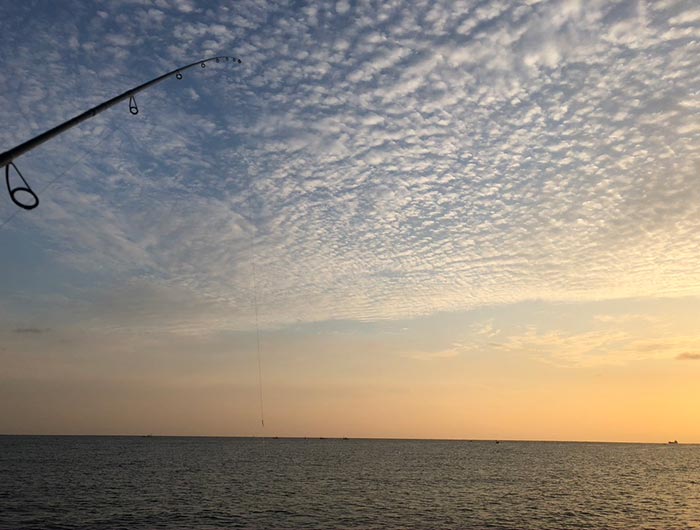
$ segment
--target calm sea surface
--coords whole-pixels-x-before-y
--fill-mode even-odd
[[[264,529],[295,528],[548,529],[700,529],[700,446],[519,442],[404,441],[381,440],[315,440],[214,438],[62,437],[0,436],[0,528],[181,529],[245,528]]]

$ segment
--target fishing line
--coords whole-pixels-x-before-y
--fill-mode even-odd
[[[258,375],[259,401],[261,424],[264,429],[264,413],[263,390],[261,358],[261,337],[259,319],[259,307],[256,257],[256,238],[257,226],[255,222],[254,208],[252,202],[253,194],[249,193],[247,199],[248,209],[250,213],[251,235],[251,260],[253,296],[254,314],[255,320]],[[246,162],[246,167],[250,169],[250,164],[246,155],[241,156]]]
[[[259,399],[261,424],[264,429],[264,419],[263,392],[261,361],[261,344],[260,337],[259,314],[259,309],[257,289],[257,281],[255,257],[255,225],[251,233],[252,263],[253,289],[254,307],[255,319],[257,355],[258,373]]]
[[[110,130],[105,130],[100,139],[90,150],[85,150],[84,154],[46,184],[38,191],[37,195],[41,194],[45,191],[67,173],[80,164],[90,155],[93,154],[93,151],[101,146],[108,137],[113,136],[116,132],[114,129]],[[19,214],[23,209],[17,209],[5,220],[0,225],[0,230]],[[121,130],[118,125],[115,126]]]
[[[258,395],[261,427],[265,428],[264,400],[262,367],[262,352],[260,322],[260,303],[258,291],[256,253],[256,238],[257,226],[255,220],[255,212],[253,202],[253,192],[249,191],[245,201],[249,213],[250,235],[250,246],[253,302],[256,346],[256,352],[258,383]],[[234,106],[231,101],[229,95],[231,84],[235,83],[235,79],[229,70],[225,72],[225,78],[228,83],[224,90],[224,98],[228,107]],[[250,161],[243,148],[237,156],[237,160],[244,160],[246,170],[250,169],[251,165]],[[226,122],[226,130],[231,130]]]

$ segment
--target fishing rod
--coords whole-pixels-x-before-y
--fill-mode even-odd
[[[183,77],[182,72],[198,65],[204,69],[208,62],[232,62],[240,64],[242,60],[229,56],[218,56],[200,60],[178,68],[135,87],[94,107],[35,137],[5,152],[0,155],[0,167],[5,167],[5,178],[8,192],[12,201],[18,206],[26,210],[31,210],[39,206],[39,198],[14,163],[16,158],[71,128],[129,98],[129,110],[132,115],[136,115],[139,111],[135,98],[136,94],[174,75],[179,81]],[[10,176],[10,168],[14,169],[22,183],[12,187]]]

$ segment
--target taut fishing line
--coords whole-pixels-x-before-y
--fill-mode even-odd
[[[246,204],[249,214],[250,236],[250,247],[252,282],[252,300],[254,315],[258,385],[258,393],[260,420],[263,429],[265,425],[264,402],[263,390],[262,361],[261,331],[260,328],[260,305],[258,284],[257,277],[257,265],[256,261],[257,251],[256,238],[257,228],[255,212],[253,202],[253,193],[249,190],[246,200]],[[244,161],[246,169],[250,169],[251,165],[249,158],[244,151],[239,154],[237,158]],[[224,91],[224,96],[227,101],[227,106],[231,107],[227,84],[227,86]],[[227,81],[233,82],[230,72],[226,72]],[[252,179],[248,186],[252,187]]]
[[[263,383],[262,378],[262,364],[261,359],[262,355],[261,344],[261,336],[259,318],[259,303],[256,258],[256,237],[257,227],[254,207],[252,202],[253,194],[249,192],[247,199],[247,203],[250,219],[250,224],[251,228],[250,235],[250,244],[253,298],[254,316],[256,336],[256,344],[258,375],[259,403],[261,426],[265,428],[264,417]],[[246,162],[246,167],[250,169],[250,162],[244,153],[242,157]]]
[[[251,233],[252,269],[253,283],[253,292],[256,334],[257,363],[258,367],[259,404],[260,408],[261,425],[264,429],[265,424],[264,419],[263,393],[261,359],[261,343],[260,336],[259,313],[256,267],[255,258],[255,236],[256,228],[254,224]]]

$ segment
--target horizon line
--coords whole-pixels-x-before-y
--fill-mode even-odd
[[[604,440],[576,440],[554,439],[523,439],[501,438],[438,438],[402,437],[326,436],[244,435],[162,434],[125,434],[121,433],[107,434],[90,434],[22,433],[0,433],[0,436],[32,437],[109,437],[152,438],[220,438],[274,440],[317,440],[340,441],[417,441],[491,443],[578,443],[601,444],[635,444],[658,445],[700,445],[700,442],[693,441],[685,442],[674,440],[656,442],[652,441]]]

